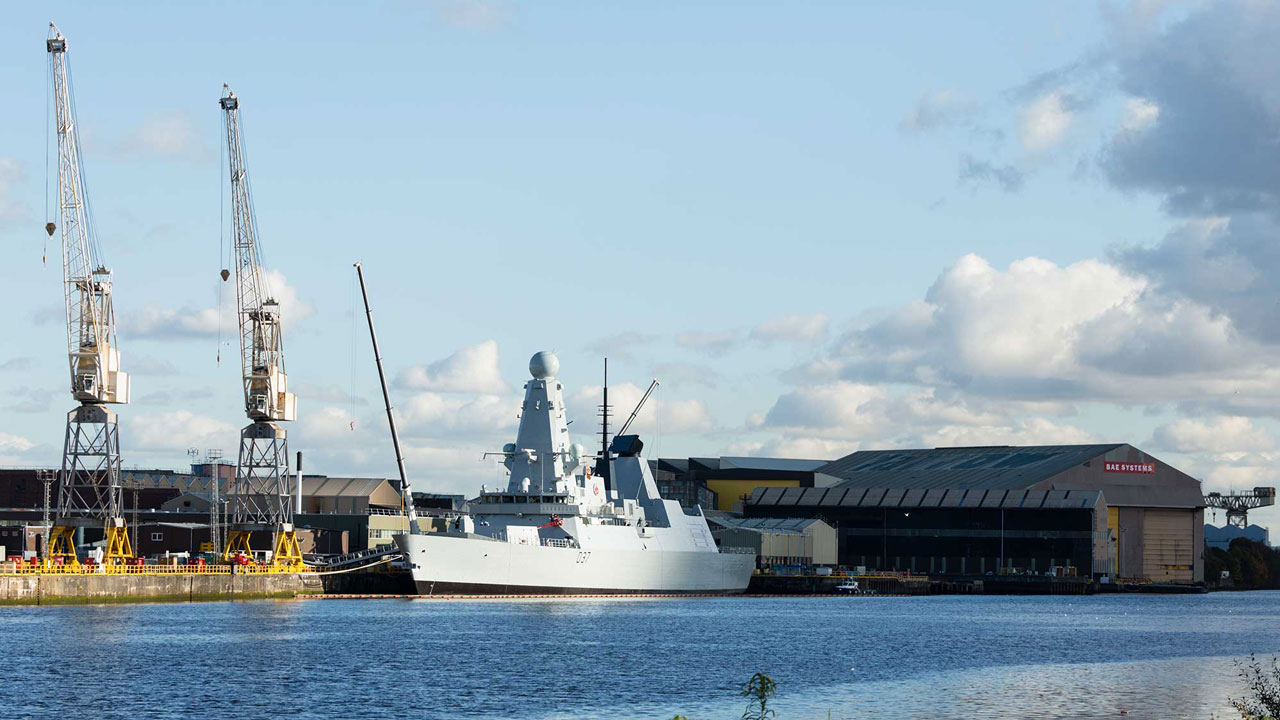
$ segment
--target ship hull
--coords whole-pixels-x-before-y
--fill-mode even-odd
[[[544,595],[579,596],[622,596],[653,595],[722,596],[742,594],[745,589],[693,590],[660,589],[648,590],[609,588],[591,588],[552,586],[527,586],[472,583],[456,583],[428,581],[415,581],[416,594],[426,596],[521,596]]]
[[[739,594],[745,591],[754,567],[754,555],[725,553],[708,550],[691,551],[639,550],[604,547],[593,549],[514,544],[481,538],[432,533],[396,536],[396,540],[410,562],[416,590],[421,595],[528,595]]]

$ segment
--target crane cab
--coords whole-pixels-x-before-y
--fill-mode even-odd
[[[119,354],[114,348],[100,346],[96,348],[85,348],[83,352],[75,354],[72,359],[72,393],[77,400],[86,403],[106,403],[123,404],[129,402],[129,375],[119,369]]]
[[[250,406],[249,408],[250,414],[266,418],[270,417],[270,405],[268,396],[264,394],[253,394],[250,398]]]

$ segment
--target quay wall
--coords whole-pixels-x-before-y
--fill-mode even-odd
[[[207,574],[123,575],[36,574],[0,576],[0,605],[27,604],[35,605],[54,604],[120,603],[166,601],[237,600],[294,597],[300,594],[318,594],[323,592],[319,577],[306,573],[282,573],[278,574],[239,574],[229,575]]]

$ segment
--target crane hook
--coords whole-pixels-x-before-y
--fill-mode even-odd
[[[222,269],[220,273],[221,278],[224,282],[228,280],[230,274],[228,269]]]
[[[48,222],[45,227],[47,233],[51,238],[54,233],[56,228],[56,224],[52,222]]]

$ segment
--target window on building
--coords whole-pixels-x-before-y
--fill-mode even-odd
[[[159,532],[152,532],[151,535],[151,540],[155,542],[163,541],[163,533]]]

